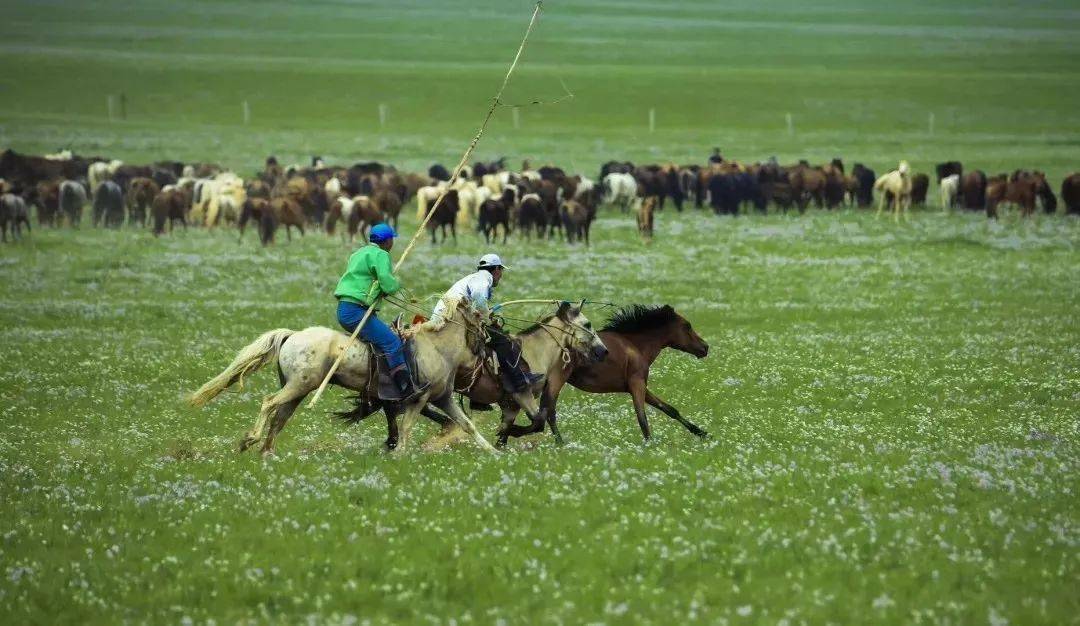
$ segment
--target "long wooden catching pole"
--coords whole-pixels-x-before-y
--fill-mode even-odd
[[[451,183],[457,179],[479,141],[495,111],[501,102],[501,97],[512,75],[525,48],[529,36],[538,18],[542,8],[542,0],[538,0],[527,29],[513,60],[495,97],[478,131],[471,141],[451,175]],[[370,306],[325,377],[307,407],[311,408],[315,406],[342,362],[347,352],[373,313],[377,304],[377,300]],[[416,244],[431,217],[450,189],[449,185],[442,191],[418,227],[416,232],[394,266],[395,275]]]

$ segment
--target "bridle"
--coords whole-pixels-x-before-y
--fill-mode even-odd
[[[537,322],[539,328],[549,335],[559,349],[564,368],[569,367],[574,360],[576,355],[583,353],[588,346],[589,340],[598,339],[595,332],[576,323],[563,320],[567,325],[566,327],[558,326],[544,322]],[[579,338],[578,334],[579,330],[589,333],[588,340]],[[556,332],[562,333],[562,338],[556,336]]]

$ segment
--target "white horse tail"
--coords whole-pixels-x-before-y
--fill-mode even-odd
[[[279,328],[265,333],[240,351],[228,367],[193,394],[189,400],[190,404],[197,407],[203,406],[232,385],[238,383],[243,387],[243,378],[275,360],[283,342],[295,332],[289,329]]]

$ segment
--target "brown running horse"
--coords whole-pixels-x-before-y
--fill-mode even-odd
[[[678,411],[651,392],[647,386],[650,367],[663,349],[670,348],[704,359],[710,347],[693,329],[689,322],[668,305],[653,307],[633,305],[616,312],[611,319],[598,334],[609,352],[605,360],[593,363],[573,363],[570,367],[550,374],[541,400],[540,413],[546,420],[557,442],[563,441],[556,425],[557,416],[555,408],[562,387],[568,382],[574,387],[590,393],[629,393],[632,397],[638,423],[645,440],[651,439],[651,430],[645,411],[646,404],[659,410],[680,423],[692,433],[703,438],[707,436],[706,432],[682,416]],[[511,436],[517,437],[542,431],[545,419],[539,419],[526,426],[514,426],[508,431]]]

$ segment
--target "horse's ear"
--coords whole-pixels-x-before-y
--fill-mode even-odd
[[[580,312],[584,307],[586,303],[587,299],[583,298],[577,307],[577,310]]]
[[[571,306],[570,302],[563,300],[565,301],[560,301],[556,314],[560,319],[566,320]]]

